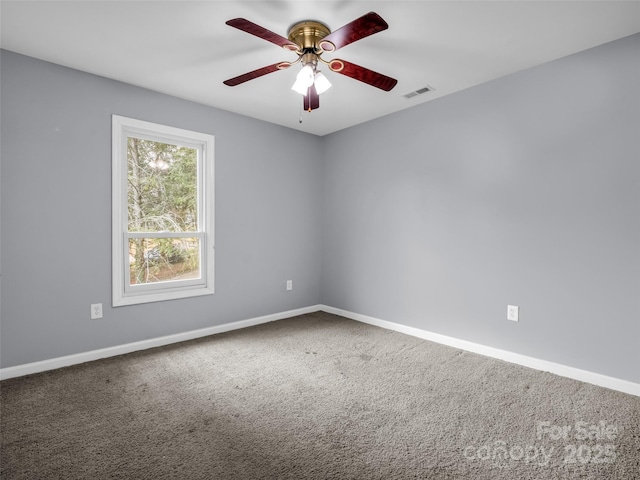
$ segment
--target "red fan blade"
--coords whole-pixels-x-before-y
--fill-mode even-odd
[[[388,24],[375,12],[369,12],[369,13],[355,20],[324,37],[319,43],[319,47],[326,52],[330,52],[338,49],[356,41],[384,30],[388,28]]]
[[[304,109],[310,112],[311,110],[319,108],[319,96],[316,90],[315,85],[311,85],[308,91],[308,94],[303,97],[303,105]]]
[[[224,81],[223,84],[230,86],[235,86],[270,73],[271,73],[287,68],[292,65],[288,62],[280,62],[275,64],[274,64],[260,68],[255,70]]]
[[[235,18],[226,22],[226,24],[243,31],[268,41],[289,50],[295,51],[299,49],[299,46],[287,39],[269,30],[243,18]]]
[[[381,89],[385,91],[389,91],[393,89],[397,83],[397,80],[387,76],[352,63],[342,60],[336,60],[338,59],[330,61],[329,68],[334,72],[339,73]]]

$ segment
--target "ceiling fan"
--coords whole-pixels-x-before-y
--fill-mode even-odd
[[[319,95],[332,86],[325,76],[317,69],[320,63],[326,64],[330,70],[389,92],[397,84],[397,80],[382,74],[341,59],[324,60],[321,55],[326,52],[333,52],[342,47],[388,28],[388,24],[375,12],[370,12],[332,32],[325,24],[312,20],[301,21],[291,26],[286,38],[243,18],[230,19],[226,24],[275,44],[298,55],[298,59],[292,62],[285,61],[262,67],[222,82],[229,86],[235,86],[270,73],[286,69],[296,64],[302,65],[292,89],[304,96],[303,103],[304,109],[308,111],[319,108]]]

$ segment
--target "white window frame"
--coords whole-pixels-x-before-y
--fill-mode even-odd
[[[113,307],[214,294],[214,136],[116,115],[112,115],[112,271]],[[198,197],[198,219],[197,232],[172,232],[144,233],[128,232],[127,157],[127,139],[131,136],[143,139],[198,149],[197,193]],[[183,238],[191,237],[200,239],[200,279],[168,281],[136,285],[130,285],[129,276],[129,238]]]

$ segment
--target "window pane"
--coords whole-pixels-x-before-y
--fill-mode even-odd
[[[184,147],[132,137],[127,137],[127,153],[128,232],[192,232],[197,231],[197,171],[198,149]]]
[[[200,240],[196,238],[129,238],[130,285],[136,285],[172,281],[196,279],[200,278]]]

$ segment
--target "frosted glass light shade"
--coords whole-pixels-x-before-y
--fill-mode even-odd
[[[319,95],[323,93],[328,90],[331,86],[331,84],[329,80],[320,72],[319,72],[315,75],[315,79],[314,82],[317,94]]]
[[[292,91],[293,90],[305,96],[308,90],[308,89],[314,82],[314,75],[313,68],[309,65],[305,65],[300,71],[297,75],[296,80],[292,87]]]

